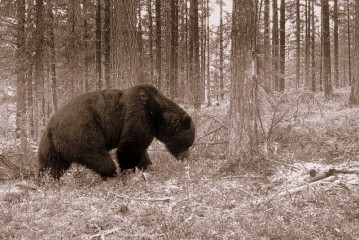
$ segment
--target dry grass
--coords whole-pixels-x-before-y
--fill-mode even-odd
[[[216,109],[198,115],[196,120],[202,123],[198,128],[199,136],[204,136],[194,148],[194,155],[189,162],[177,162],[156,143],[150,153],[154,163],[151,169],[144,174],[139,172],[102,182],[96,175],[81,167],[75,167],[58,182],[46,179],[40,187],[31,179],[22,180],[17,176],[0,182],[0,239],[359,239],[359,173],[339,174],[309,185],[305,180],[310,169],[324,171],[330,168],[359,171],[359,109],[344,106],[347,91],[339,93],[333,101],[326,102],[319,96],[315,96],[322,107],[312,109],[301,116],[301,121],[296,123],[286,132],[282,129],[288,129],[288,123],[276,127],[272,137],[278,149],[269,155],[270,159],[262,157],[253,160],[243,159],[241,163],[224,159],[226,142],[226,119],[216,113]],[[290,192],[299,186],[304,186],[298,191]],[[214,130],[213,134],[206,134]]]

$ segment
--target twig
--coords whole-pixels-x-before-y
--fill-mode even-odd
[[[256,176],[241,176],[237,175],[239,176],[227,176],[222,178],[225,179],[235,179],[239,178],[240,179],[244,178],[253,179],[263,179],[266,177]]]
[[[222,128],[224,127],[222,126],[221,126],[216,129],[202,136],[198,137],[195,141],[197,141],[215,132],[221,129]]]
[[[37,190],[37,187],[25,185],[26,184],[22,184],[18,183],[20,184],[15,184],[16,187],[28,190]]]
[[[172,199],[171,197],[154,198],[135,198],[124,196],[123,196],[116,194],[116,196],[120,198],[132,200],[139,201],[158,202],[156,201],[163,202],[169,203]]]
[[[95,182],[101,179],[101,177],[96,177],[96,178],[92,180],[90,184],[87,185],[87,187],[91,187]]]
[[[227,129],[230,128],[221,121],[223,120],[219,120],[216,116],[204,115],[202,115],[210,118],[211,118],[223,126],[223,127]]]
[[[259,200],[256,196],[252,194],[245,190],[238,187],[236,188],[243,192],[256,199],[257,200]]]
[[[118,227],[116,228],[111,229],[104,231],[100,232],[100,233],[89,236],[89,239],[96,238],[94,237],[99,237],[104,238],[104,236],[118,231],[119,230],[121,229]]]

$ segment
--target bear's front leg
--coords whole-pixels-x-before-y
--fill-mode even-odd
[[[141,148],[137,146],[127,145],[128,146],[124,146],[118,147],[117,152],[117,160],[121,169],[122,172],[125,172],[127,170],[133,170],[137,167],[142,170],[145,170],[148,166],[152,164],[152,163],[146,151],[146,149]]]

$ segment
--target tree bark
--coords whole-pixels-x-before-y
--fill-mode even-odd
[[[153,69],[154,67],[153,60],[154,62],[153,51],[153,26],[152,7],[152,0],[148,0],[147,6],[148,18],[149,24],[148,22],[149,38],[149,50],[150,68],[150,75],[151,83],[154,84],[155,84],[153,77],[154,75]]]
[[[97,89],[101,89],[103,88],[102,77],[102,25],[101,8],[102,8],[101,4],[101,0],[97,0],[96,5],[96,41],[95,39],[96,45],[96,87]]]
[[[309,89],[310,83],[310,78],[309,80],[310,72],[310,26],[310,9],[309,4],[310,6],[310,0],[305,0],[305,62],[304,67],[305,65],[304,72],[304,87],[307,89]]]
[[[311,34],[311,66],[312,70],[311,85],[311,91],[314,92],[316,91],[316,73],[315,54],[315,22],[314,5],[314,1],[312,1],[311,10],[312,8],[312,17],[311,21],[312,25]]]
[[[328,99],[332,98],[333,93],[331,81],[331,65],[330,44],[330,39],[329,18],[329,0],[322,0],[322,21],[323,23],[322,28],[323,40],[322,38],[323,44],[323,81],[325,97]]]
[[[192,88],[193,104],[196,109],[199,109],[201,106],[201,81],[199,60],[199,38],[198,5],[198,0],[191,0],[190,9],[190,32],[191,30],[190,39],[190,59],[192,60],[190,64],[190,76],[192,80],[191,83]]]
[[[301,77],[300,71],[301,69],[301,65],[300,52],[301,54],[300,47],[301,47],[300,44],[300,20],[301,22],[300,15],[300,0],[296,0],[296,87],[298,88],[300,87]]]
[[[279,71],[278,73],[279,67],[279,43],[278,24],[278,7],[277,0],[273,0],[272,7],[273,14],[272,19],[273,19],[272,32],[272,61],[273,83],[274,88],[277,92],[279,89]]]
[[[25,25],[26,17],[25,13],[26,9],[25,0],[16,0],[17,8],[17,17],[16,15],[17,22],[16,41],[17,39],[16,48],[16,55],[17,67],[16,71],[17,75],[16,87],[17,91],[16,112],[16,138],[20,141],[20,145],[21,149],[26,150],[27,148],[27,142],[26,119],[26,89],[25,70],[23,67],[26,59],[25,50],[26,38]]]
[[[269,0],[264,0],[264,20],[263,18],[264,24],[264,41],[263,46],[264,44],[263,70],[262,77],[264,85],[265,91],[270,94],[271,88],[271,56],[270,37],[270,27],[269,10],[270,12]]]
[[[88,5],[87,1],[89,0],[82,0],[83,2],[83,36],[84,56],[84,60],[83,58],[84,63],[84,67],[83,72],[84,78],[82,84],[82,92],[84,93],[89,91],[89,48],[88,44],[89,40],[89,34],[88,15],[87,10],[88,12]]]
[[[116,88],[126,88],[132,86],[137,82],[139,72],[139,61],[140,57],[139,48],[139,33],[136,25],[139,19],[137,18],[138,14],[139,1],[117,0],[119,1],[114,1],[113,14],[113,34],[112,39],[113,47],[111,52],[113,56],[113,63],[112,65],[113,79],[116,79]]]
[[[50,68],[51,84],[50,82],[52,93],[52,110],[53,112],[57,111],[57,86],[56,65],[56,58],[55,41],[54,24],[53,6],[52,2],[48,2],[48,13],[50,22],[49,35],[50,58]]]
[[[156,16],[156,71],[157,79],[156,83],[158,88],[161,89],[162,81],[162,34],[162,30],[161,11],[161,0],[156,0],[155,8]]]
[[[339,62],[338,57],[339,59],[339,49],[338,34],[339,36],[338,29],[338,20],[339,22],[338,15],[338,0],[334,0],[333,15],[334,26],[333,33],[333,38],[334,48],[333,46],[334,54],[334,77],[334,82],[336,87],[339,87]]]
[[[110,36],[111,32],[111,1],[107,0],[105,0],[104,3],[104,17],[103,34],[104,34],[103,38],[104,44],[103,48],[104,60],[104,75],[106,86],[106,88],[110,88],[112,87],[111,80],[111,40]]]
[[[354,29],[355,27],[354,34],[354,48],[353,61],[356,67],[359,63],[359,2],[355,0],[355,24]],[[355,105],[359,105],[359,69],[357,66],[354,71],[354,73],[351,88],[351,92],[350,96],[349,103]]]
[[[351,38],[350,21],[350,12],[349,1],[351,0],[348,0],[347,3],[347,26],[348,50],[348,70],[349,86],[353,85],[352,84],[352,62],[351,53],[352,55],[351,46]]]
[[[283,92],[285,89],[285,37],[286,39],[285,32],[286,34],[285,27],[285,22],[286,24],[285,17],[285,0],[281,0],[280,11],[280,70],[279,87],[279,91]]]
[[[239,159],[256,155],[258,152],[258,142],[255,116],[257,103],[256,99],[257,93],[257,85],[255,71],[255,58],[254,53],[256,41],[256,5],[255,1],[239,0],[233,2],[232,21],[232,71],[230,115],[230,133],[229,154],[231,159]]]
[[[219,33],[219,76],[219,92],[220,100],[224,101],[224,46],[223,33],[224,29],[223,22],[223,0],[220,0],[220,14]]]
[[[207,13],[206,16],[207,24],[206,22],[207,28],[207,34],[206,38],[207,42],[207,69],[206,73],[207,77],[206,79],[207,81],[207,105],[210,106],[211,104],[211,88],[210,65],[210,45],[209,47],[210,41],[210,25],[209,16],[210,18],[209,11],[209,0],[207,0],[206,3],[206,9]]]
[[[36,108],[34,112],[36,115],[35,120],[36,118],[35,127],[35,137],[39,136],[41,130],[45,123],[45,110],[44,87],[44,37],[45,27],[43,15],[44,9],[44,4],[43,0],[36,0],[35,5],[35,23],[36,27],[35,32],[35,57],[34,55],[35,63],[35,90],[34,88],[35,96],[35,104]]]
[[[173,99],[177,98],[178,94],[178,40],[178,0],[171,0],[170,5],[171,12],[170,33],[170,39],[171,37],[170,46],[170,65],[169,69],[170,73],[170,97]]]

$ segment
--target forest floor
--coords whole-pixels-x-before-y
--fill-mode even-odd
[[[256,159],[229,160],[227,156],[228,130],[228,120],[225,116],[226,106],[209,107],[196,114],[197,140],[190,160],[183,162],[176,161],[156,141],[149,151],[153,163],[149,171],[123,175],[107,181],[100,180],[97,175],[79,166],[75,166],[58,182],[45,178],[40,186],[26,174],[26,165],[34,167],[35,156],[25,157],[2,146],[0,154],[0,239],[359,239],[359,108],[346,105],[349,89],[342,89],[337,92],[332,100],[326,102],[321,93],[295,92],[278,98],[263,108],[263,137],[261,143],[269,151]]]

